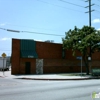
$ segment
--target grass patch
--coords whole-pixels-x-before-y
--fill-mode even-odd
[[[63,74],[59,74],[59,75],[64,76],[81,76],[81,73],[67,73]],[[84,74],[83,72],[82,76],[86,76],[85,72]]]

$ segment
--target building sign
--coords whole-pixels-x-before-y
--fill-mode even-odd
[[[82,58],[82,56],[77,56],[76,59],[81,60]]]
[[[34,56],[28,55],[28,58],[34,58]]]

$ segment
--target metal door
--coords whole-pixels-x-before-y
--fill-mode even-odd
[[[30,64],[31,66],[30,62],[26,62],[25,65],[25,74],[30,74],[30,66],[31,68]]]

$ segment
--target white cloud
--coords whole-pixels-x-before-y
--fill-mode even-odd
[[[38,41],[42,42],[43,40],[34,39],[34,41]]]
[[[11,38],[3,37],[5,38],[1,38],[0,41],[6,41],[11,40]]]
[[[100,31],[100,28],[96,29]]]
[[[41,42],[43,41],[41,40],[36,40]]]
[[[5,22],[4,23],[0,23],[0,26],[4,26],[9,24],[11,23]]]
[[[94,23],[100,23],[100,19],[95,19],[91,22]]]
[[[5,26],[7,24],[5,23],[1,23],[0,26]]]

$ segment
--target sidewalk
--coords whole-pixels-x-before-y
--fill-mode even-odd
[[[34,80],[83,80],[96,79],[100,79],[100,77],[93,77],[89,75],[87,76],[67,76],[67,73],[66,75],[60,74],[50,74],[36,75],[11,75],[11,71],[5,71],[3,76],[3,72],[0,71],[0,78],[8,78],[17,79],[21,79]]]

